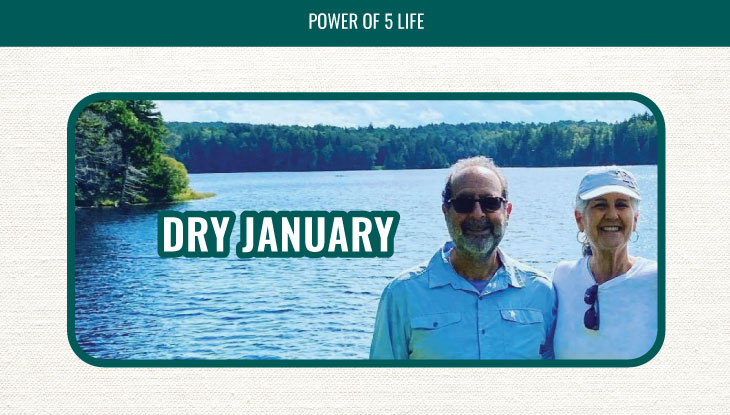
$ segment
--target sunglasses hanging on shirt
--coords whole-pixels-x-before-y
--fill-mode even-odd
[[[599,314],[598,291],[598,286],[599,285],[595,284],[588,288],[585,293],[584,298],[585,303],[591,306],[585,313],[584,318],[584,324],[586,328],[593,330],[599,330]]]

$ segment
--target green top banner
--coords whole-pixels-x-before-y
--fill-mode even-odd
[[[642,2],[619,0],[608,2],[565,1],[512,1],[388,2],[375,0],[366,2],[320,1],[298,2],[251,2],[212,0],[203,2],[141,1],[103,2],[82,0],[73,2],[10,3],[0,8],[0,46],[730,46],[730,35],[725,22],[729,6],[704,0],[681,3]]]

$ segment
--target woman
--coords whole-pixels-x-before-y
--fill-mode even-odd
[[[554,341],[555,359],[634,359],[646,354],[655,342],[657,334],[657,265],[655,261],[628,255],[628,244],[636,230],[639,213],[640,192],[634,176],[627,170],[614,166],[590,169],[584,176],[579,186],[574,214],[578,229],[578,240],[582,243],[583,257],[577,261],[560,263],[554,271],[553,281],[558,297],[558,310]]]

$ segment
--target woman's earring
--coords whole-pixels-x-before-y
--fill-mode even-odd
[[[639,239],[639,235],[638,231],[634,231],[634,235],[636,236],[636,239],[631,240],[631,242],[637,242]]]
[[[585,232],[578,231],[576,237],[578,242],[583,245],[587,243],[587,237],[585,233]]]

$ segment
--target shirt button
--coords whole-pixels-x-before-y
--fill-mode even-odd
[[[485,329],[482,329],[481,332],[482,335],[486,334],[485,333]]]
[[[434,322],[433,325],[433,327],[438,327],[438,322]]]

